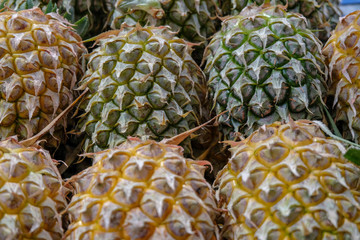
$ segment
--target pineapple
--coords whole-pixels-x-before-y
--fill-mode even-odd
[[[121,24],[125,23],[129,25],[136,25],[139,21],[142,25],[149,24],[155,26],[170,26],[172,31],[178,32],[178,36],[192,42],[202,42],[215,33],[217,24],[216,17],[219,12],[214,1],[212,0],[139,0],[113,0],[114,4],[114,11],[111,17],[111,28],[116,29],[121,28]]]
[[[289,119],[289,115],[295,119],[322,119],[322,99],[326,91],[327,70],[321,51],[321,44],[312,32],[307,29],[305,18],[296,13],[288,13],[279,6],[251,6],[244,9],[239,16],[230,17],[224,21],[221,31],[217,33],[207,47],[205,57],[207,61],[205,71],[208,76],[208,81],[210,96],[213,100],[216,114],[228,110],[227,114],[222,115],[219,120],[221,129],[227,139],[236,139],[239,132],[247,136],[263,124],[269,124],[284,119]]]
[[[83,73],[80,59],[86,50],[81,42],[81,38],[74,32],[68,23],[55,13],[45,14],[38,8],[34,8],[17,12],[11,10],[0,13],[0,106],[0,138],[4,139],[9,136],[16,135],[21,139],[29,138],[40,131],[72,102],[74,97],[73,88],[77,80]],[[49,132],[53,135],[63,134],[67,119],[63,119]],[[49,138],[48,146],[57,146],[60,138]]]
[[[216,197],[219,201],[219,205],[227,210],[224,215],[224,224],[221,234],[222,239],[251,239],[264,240],[277,239],[292,240],[315,239],[319,240],[332,239],[354,240],[359,239],[360,233],[360,168],[347,161],[343,156],[345,149],[339,141],[326,138],[318,126],[309,121],[304,120],[282,124],[278,122],[262,127],[245,140],[234,144],[231,149],[232,155],[228,163],[218,176],[217,184],[218,188]]]
[[[64,238],[69,240],[86,239],[92,240],[99,239],[151,239],[155,240],[162,239],[172,240],[179,239],[194,239],[213,240],[217,239],[217,230],[214,220],[216,216],[216,207],[211,188],[202,176],[204,168],[195,161],[184,158],[180,147],[163,143],[158,143],[152,140],[143,141],[133,138],[116,148],[90,154],[94,158],[93,166],[85,170],[70,180],[75,187],[75,194],[68,206],[71,222]]]
[[[51,0],[0,0],[0,9],[3,9],[1,8],[6,7],[14,10],[17,11],[33,8],[35,6],[40,8],[44,10]]]
[[[19,143],[13,138],[0,142],[0,239],[6,240],[21,239],[37,239],[58,240],[62,239],[63,234],[61,213],[65,210],[67,203],[65,197],[67,190],[63,185],[61,177],[48,152],[36,147],[26,147]]]
[[[288,11],[291,12],[300,13],[309,21],[311,29],[313,30],[316,35],[321,41],[326,42],[330,36],[330,32],[335,28],[337,23],[340,16],[342,16],[342,12],[339,7],[339,0],[294,0],[290,1],[284,0],[273,0],[269,1],[261,0],[244,0],[240,1],[226,0],[220,0],[219,3],[220,7],[225,15],[232,14],[236,15],[240,13],[242,9],[252,4],[260,5],[266,2],[271,2],[271,4],[276,5],[277,4],[286,5]]]
[[[329,95],[334,97],[333,105],[335,106],[335,120],[343,130],[344,137],[350,139],[360,142],[360,52],[359,48],[360,26],[360,11],[356,11],[341,19],[339,24],[329,40],[326,44],[323,50],[323,54],[326,56],[326,60],[330,70],[331,80]]]
[[[139,23],[143,26],[170,26],[172,31],[177,32],[177,36],[189,42],[193,43],[194,49],[192,56],[197,63],[201,63],[205,47],[208,42],[207,39],[213,35],[218,29],[220,25],[220,21],[216,17],[221,14],[216,5],[214,0],[130,0],[107,0],[114,5],[110,20],[110,25],[112,29],[119,29],[123,23],[133,26]]]
[[[111,10],[111,4],[108,0],[104,1],[94,0],[56,0],[56,2],[61,14],[67,18],[70,22],[74,23],[86,19],[88,25],[84,26],[82,30],[83,34],[82,33],[83,38],[90,38],[99,34],[106,28],[107,19],[108,15]]]
[[[171,137],[195,127],[201,119],[201,103],[206,95],[205,78],[201,70],[192,59],[189,53],[189,47],[185,41],[174,37],[174,33],[169,31],[167,27],[124,27],[120,30],[105,33],[98,39],[100,46],[92,52],[88,64],[88,68],[81,82],[81,89],[90,89],[79,108],[85,112],[81,116],[80,122],[78,127],[81,132],[86,132],[86,137],[84,148],[86,152],[95,152],[109,148],[113,148],[126,140],[128,136],[140,137],[160,140],[165,137]],[[191,153],[190,140],[186,140],[184,145],[187,153]]]

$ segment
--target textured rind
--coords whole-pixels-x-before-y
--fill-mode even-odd
[[[8,240],[13,239],[37,239],[58,240],[62,239],[63,233],[61,214],[65,209],[67,205],[65,197],[68,190],[63,186],[61,177],[48,152],[39,148],[31,147],[25,147],[20,144],[14,139],[9,139],[1,142],[0,143],[0,239]]]
[[[360,142],[360,43],[359,39],[360,35],[360,11],[356,11],[341,19],[333,34],[324,47],[323,50],[331,74],[330,95],[334,96],[333,106],[336,110],[335,121],[339,123],[343,129],[343,134],[345,138],[351,139]]]
[[[138,27],[126,27],[100,40],[100,46],[92,52],[89,60],[87,73],[81,81],[82,88],[88,87],[90,90],[80,107],[85,112],[81,117],[79,129],[88,134],[84,147],[86,152],[94,152],[114,147],[125,141],[128,136],[132,136],[160,140],[165,137],[169,138],[197,126],[201,118],[200,107],[206,94],[205,77],[201,70],[192,59],[189,53],[189,48],[183,40],[177,38],[165,27],[158,28],[148,27],[144,28]],[[189,141],[187,139],[183,145],[187,153],[191,152]]]
[[[66,14],[72,24],[83,18],[87,18],[87,22],[90,26],[86,29],[86,33],[82,33],[83,39],[91,38],[98,35],[103,32],[104,32],[109,12],[113,10],[113,8],[111,5],[111,0],[56,0],[57,5],[62,16]]]
[[[82,76],[82,69],[79,59],[86,50],[82,43],[80,38],[64,19],[54,13],[45,15],[39,8],[35,8],[18,12],[10,11],[0,13],[0,103],[1,107],[0,114],[0,134],[2,139],[14,135],[18,135],[19,139],[29,138],[41,130],[73,101],[73,88],[78,77]],[[61,132],[66,125],[66,118],[64,118],[51,130],[51,134],[56,127]]]
[[[192,42],[202,42],[215,33],[217,24],[216,17],[220,14],[213,0],[143,0],[139,1],[133,0],[113,0],[115,8],[111,18],[111,28],[115,29],[119,29],[122,23],[126,23],[129,25],[136,25],[138,22],[143,25],[162,26],[170,26],[172,31],[178,32],[178,36]]]
[[[219,189],[216,196],[221,207],[229,211],[225,213],[225,223],[221,235],[223,239],[252,239],[263,240],[284,239],[288,240],[313,239],[358,239],[360,235],[360,168],[346,160],[343,156],[345,149],[340,142],[327,138],[317,125],[307,121],[297,121],[286,124],[276,123],[262,127],[245,140],[236,144],[230,149],[232,155],[226,167],[219,173],[218,180]]]
[[[214,102],[214,108],[217,115],[226,110],[230,111],[220,117],[221,129],[227,139],[235,139],[238,131],[248,136],[261,125],[289,119],[289,115],[294,119],[322,119],[322,98],[326,92],[327,67],[325,66],[321,50],[321,44],[312,32],[307,29],[305,19],[296,13],[287,13],[279,7],[271,7],[265,8],[253,6],[244,9],[239,16],[230,17],[223,22],[222,30],[215,35],[206,50],[205,55],[207,61],[205,72],[208,76],[208,81],[210,97]]]
[[[0,6],[4,6],[8,8],[12,9],[16,11],[28,9],[30,8],[28,4],[29,1],[27,0],[0,0]],[[34,6],[41,8],[41,9],[46,8],[46,5],[51,1],[49,0],[32,0]]]
[[[287,6],[287,12],[293,12],[303,14],[310,24],[310,27],[314,33],[322,42],[326,42],[330,36],[331,31],[335,28],[339,18],[342,16],[342,12],[339,7],[339,0],[293,0],[289,1],[281,0],[273,0],[269,1],[273,6],[278,4]],[[222,10],[224,15],[230,15],[228,14],[236,15],[240,13],[242,9],[253,4],[260,5],[267,1],[263,0],[221,0],[220,3],[220,7]]]
[[[92,154],[94,165],[73,178],[76,193],[69,204],[68,210],[72,221],[65,235],[65,239],[70,240],[86,239],[90,240],[105,239],[147,239],[152,240],[165,239],[169,240],[182,239],[196,239],[213,240],[217,239],[217,228],[214,220],[217,214],[215,210],[216,206],[211,188],[203,176],[204,167],[200,165],[195,161],[183,158],[181,147],[156,142],[151,140],[143,141],[136,139],[130,139],[119,147]]]

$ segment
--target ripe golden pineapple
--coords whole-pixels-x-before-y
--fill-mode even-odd
[[[278,122],[262,127],[245,140],[235,144],[231,149],[232,155],[227,165],[218,176],[219,189],[216,194],[221,207],[226,209],[224,226],[221,234],[223,239],[249,239],[266,240],[281,239],[285,240],[322,239],[344,239],[351,240],[360,239],[360,168],[349,162],[343,156],[344,148],[340,142],[327,138],[318,126],[308,121],[303,120],[282,125]]]
[[[323,53],[326,57],[327,64],[329,65],[331,76],[330,93],[328,93],[334,97],[334,107],[336,107],[336,113],[335,120],[342,129],[343,129],[344,137],[350,139],[360,142],[360,51],[359,47],[360,27],[360,11],[356,11],[341,19],[335,30],[323,49]]]
[[[38,8],[34,8],[17,12],[13,11],[0,12],[0,139],[17,134],[20,139],[29,138],[41,130],[73,101],[73,88],[77,80],[82,74],[82,67],[80,63],[81,56],[86,52],[81,39],[70,26],[71,25],[55,13],[45,14]],[[66,125],[65,118],[54,127],[61,133]],[[56,146],[57,140],[49,144]],[[53,128],[51,134],[55,133]]]
[[[65,197],[67,191],[63,186],[61,177],[48,152],[34,147],[26,147],[17,142],[14,137],[0,142],[0,239],[4,240],[31,239],[61,240],[63,233],[61,215],[67,204]]]
[[[93,166],[85,170],[70,180],[74,182],[76,195],[72,198],[68,208],[72,222],[65,235],[65,239],[74,240],[86,239],[90,240],[105,239],[151,239],[155,240],[164,239],[170,240],[174,239],[204,239],[215,240],[217,231],[214,221],[216,207],[211,188],[203,177],[204,168],[195,161],[183,158],[181,147],[156,142],[151,140],[143,141],[136,139],[129,139],[128,141],[116,148],[92,154],[94,161]]]

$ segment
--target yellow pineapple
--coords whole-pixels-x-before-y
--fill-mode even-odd
[[[58,240],[62,238],[63,234],[61,214],[65,209],[67,204],[65,197],[67,190],[63,185],[61,177],[55,165],[48,152],[36,147],[26,147],[19,143],[13,138],[0,142],[0,240],[15,240],[35,239]]]
[[[343,156],[345,149],[342,144],[338,141],[327,138],[318,126],[309,121],[302,120],[282,125],[278,122],[262,127],[243,141],[234,144],[231,149],[232,155],[228,163],[218,176],[218,185],[217,198],[221,207],[227,210],[224,216],[225,220],[221,235],[223,239],[245,239],[268,240],[278,239],[289,240],[312,239],[316,240],[343,239],[352,240],[359,239],[360,233],[360,168],[347,161]]]
[[[334,97],[335,120],[343,131],[344,137],[359,142],[360,140],[360,51],[359,47],[360,27],[360,11],[356,11],[341,19],[334,32],[324,47],[323,52],[330,70],[331,78],[330,90],[329,94]]]
[[[68,210],[72,221],[65,235],[65,239],[71,240],[86,239],[90,240],[105,239],[151,239],[155,240],[166,239],[200,239],[213,240],[217,239],[217,228],[214,220],[216,216],[216,207],[211,188],[203,176],[204,167],[193,161],[183,157],[181,147],[162,143],[158,143],[152,140],[143,141],[132,138],[118,147],[88,155],[94,158],[94,165],[73,178],[75,189],[75,194],[70,203]]]
[[[31,137],[40,131],[71,103],[74,97],[73,88],[77,80],[83,73],[80,59],[86,51],[81,39],[71,27],[69,23],[56,13],[45,14],[39,8],[35,8],[16,12],[11,10],[0,13],[0,138],[3,139],[16,134],[21,140]],[[63,133],[66,126],[66,117],[49,132],[54,135]],[[56,146],[60,139],[49,138],[49,145]]]

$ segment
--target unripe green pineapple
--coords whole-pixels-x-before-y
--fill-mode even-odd
[[[239,239],[280,240],[327,240],[331,239],[351,240],[360,239],[360,168],[348,161],[343,156],[345,149],[340,142],[326,137],[318,126],[309,121],[297,121],[286,124],[276,123],[262,127],[245,140],[234,144],[230,150],[233,154],[227,165],[218,176],[218,185],[217,198],[221,207],[227,210],[224,215],[224,224],[221,234],[221,239],[228,240]]]
[[[17,12],[13,11],[7,11],[0,13],[0,112],[0,138],[4,139],[9,136],[16,135],[21,139],[26,139],[36,134],[48,124],[74,100],[73,88],[78,78],[82,76],[81,56],[86,52],[80,38],[64,19],[55,13],[45,14],[38,8],[34,8]],[[54,135],[63,134],[66,126],[66,117],[49,132]],[[56,146],[61,139],[48,138],[48,145]]]
[[[217,228],[214,220],[216,216],[216,206],[211,188],[203,177],[204,167],[193,161],[183,157],[181,147],[157,142],[151,140],[143,141],[136,139],[130,139],[119,147],[88,155],[94,158],[94,165],[71,179],[75,187],[75,194],[69,205],[68,212],[70,213],[71,223],[65,235],[65,240],[78,240],[82,239],[95,240],[101,239],[122,240],[134,239],[167,240],[183,239],[194,240],[217,240]]]
[[[29,9],[34,7],[38,7],[41,9],[46,9],[46,5],[52,0],[0,0],[0,8],[6,7],[14,10],[17,11]]]
[[[221,31],[215,35],[207,48],[205,57],[207,61],[205,71],[207,73],[210,96],[213,100],[216,115],[228,109],[226,114],[222,115],[219,120],[221,129],[227,139],[237,138],[238,132],[248,135],[262,125],[289,118],[289,114],[293,119],[322,119],[322,98],[325,94],[326,88],[327,69],[321,54],[321,44],[312,32],[308,30],[305,18],[295,13],[288,13],[279,6],[264,6],[260,7],[252,6],[243,10],[239,16],[230,17],[224,21]]]
[[[109,12],[113,10],[109,2],[107,2],[111,0],[63,0],[56,0],[56,4],[59,9],[59,12],[68,19],[71,23],[77,23],[77,25],[84,25],[77,28],[81,28],[81,35],[85,39],[93,37],[99,34],[105,30],[107,30],[106,26]]]
[[[222,15],[216,5],[215,1],[211,0],[108,0],[112,7],[112,14],[109,22],[112,29],[119,29],[123,23],[125,23],[130,26],[134,26],[138,23],[143,26],[169,26],[173,32],[177,32],[177,36],[189,42],[195,43],[192,55],[196,62],[199,64],[201,63],[204,50],[209,38],[217,31],[220,26],[220,21],[216,17]]]
[[[339,5],[340,0],[292,0],[290,1],[284,0],[222,0],[219,3],[224,15],[230,14],[235,15],[239,14],[245,7],[255,4],[259,6],[267,2],[273,5],[277,5],[278,4],[286,6],[288,12],[300,13],[309,21],[310,27],[318,38],[322,41],[326,42],[330,36],[330,32],[335,28],[337,23],[339,19],[342,15]]]
[[[202,42],[215,33],[217,24],[216,17],[220,15],[215,3],[213,0],[139,0],[113,0],[115,9],[111,17],[111,28],[116,29],[121,28],[121,24],[125,23],[129,25],[136,25],[138,22],[142,25],[148,24],[154,26],[170,26],[172,31],[178,32],[178,36],[192,42]]]
[[[201,102],[204,98],[206,90],[204,86],[204,76],[201,70],[192,59],[186,41],[177,38],[165,27],[138,27],[125,27],[118,31],[109,32],[99,39],[99,46],[91,53],[86,74],[80,83],[84,90],[87,86],[89,90],[80,107],[85,113],[81,116],[79,127],[82,132],[86,132],[85,151],[90,152],[114,147],[125,141],[128,135],[159,140],[165,137],[170,138],[197,126],[201,118]],[[184,145],[187,153],[191,152],[189,140]]]
[[[333,96],[334,100],[333,104],[335,112],[335,120],[343,131],[343,137],[350,139],[360,143],[360,51],[359,47],[360,27],[360,11],[356,11],[341,19],[341,20],[329,40],[324,47],[323,52],[329,65],[331,76],[331,81],[329,95]]]
[[[55,165],[48,152],[36,147],[25,147],[12,138],[5,141],[0,141],[0,239],[5,240],[45,239],[48,240],[61,240],[63,235],[62,220],[61,215],[67,206],[66,197],[67,190],[63,185],[61,177]]]

